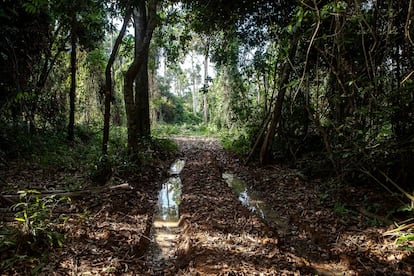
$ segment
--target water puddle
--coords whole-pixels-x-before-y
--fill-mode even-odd
[[[179,218],[179,208],[181,193],[181,180],[179,176],[174,175],[169,178],[162,186],[161,190],[159,192],[158,197],[157,208],[154,221],[154,227],[177,227]]]
[[[263,201],[263,196],[259,193],[255,191],[248,187],[244,181],[233,174],[226,172],[222,174],[223,178],[238,196],[239,201],[248,209],[252,212],[254,212],[269,223],[277,226],[280,231],[284,231],[287,227],[287,223],[269,206]]]
[[[176,160],[171,166],[169,172],[170,175],[179,175],[184,167],[185,163],[185,161],[183,160]]]
[[[152,238],[152,243],[149,250],[150,261],[152,262],[154,267],[158,267],[160,270],[164,266],[168,265],[168,261],[174,257],[176,240],[180,231],[179,224],[179,206],[181,198],[181,192],[182,184],[179,175],[184,167],[186,161],[182,160],[176,160],[171,166],[169,170],[170,178],[163,184],[161,189],[158,194],[158,199],[151,232]]]

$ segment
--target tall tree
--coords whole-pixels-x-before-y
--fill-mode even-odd
[[[132,12],[132,7],[127,7],[124,18],[123,24],[120,31],[112,49],[109,59],[106,66],[105,73],[105,100],[104,123],[103,134],[102,149],[102,153],[106,156],[108,149],[109,134],[110,126],[111,103],[113,96],[113,89],[112,70],[112,66],[114,62],[127,28]]]
[[[191,68],[189,73],[190,75],[191,82],[192,108],[193,114],[196,115],[198,111],[198,91],[196,88],[199,81],[200,76],[198,72],[200,71],[200,66],[196,63],[194,59],[195,57],[195,52],[191,50],[190,56],[191,54]]]
[[[133,14],[135,33],[135,53],[133,62],[129,67],[125,75],[124,84],[124,96],[127,120],[128,134],[128,147],[131,152],[135,152],[138,148],[138,145],[141,138],[150,136],[149,96],[148,85],[148,62],[149,48],[153,32],[157,23],[157,0],[140,0],[134,8]],[[134,82],[135,84],[135,92],[134,89]]]
[[[76,16],[76,12],[72,16],[70,36],[71,37],[70,41],[71,45],[70,65],[71,71],[71,82],[69,96],[69,113],[68,134],[68,138],[67,136],[68,141],[73,141],[74,139],[75,112],[76,90],[76,83],[77,61],[77,40],[78,24]]]
[[[69,97],[69,108],[68,141],[74,141],[75,112],[76,92],[77,57],[78,44],[87,50],[94,49],[104,37],[104,30],[106,23],[106,18],[104,10],[104,2],[100,0],[96,1],[91,0],[85,1],[80,0],[72,1],[57,1],[55,8],[58,21],[60,21],[63,27],[70,35],[71,59],[70,57],[71,77],[71,83]]]
[[[207,124],[209,120],[208,96],[208,82],[209,78],[208,73],[209,62],[210,44],[210,39],[206,36],[204,36],[204,49],[203,53],[204,59],[203,65],[204,65],[204,74],[203,95],[203,120],[205,124]]]

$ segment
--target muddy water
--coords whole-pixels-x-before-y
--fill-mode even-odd
[[[179,222],[179,208],[182,184],[179,175],[184,167],[186,161],[182,160],[176,160],[171,166],[169,170],[170,177],[162,186],[158,194],[158,199],[151,232],[152,236],[152,242],[149,251],[149,262],[152,262],[153,269],[163,270],[174,257],[176,240],[180,231]]]
[[[238,196],[239,201],[248,209],[253,212],[254,212],[270,224],[278,227],[281,232],[284,232],[288,226],[286,221],[282,218],[269,206],[263,201],[261,194],[248,187],[244,181],[231,173],[226,172],[222,174],[223,178]]]

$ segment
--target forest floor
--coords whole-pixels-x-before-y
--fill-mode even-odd
[[[261,167],[253,163],[244,166],[244,161],[222,149],[217,140],[203,137],[175,137],[180,149],[178,158],[186,162],[180,176],[182,184],[179,208],[180,219],[170,232],[166,245],[159,244],[160,250],[153,250],[156,239],[152,230],[159,190],[167,177],[166,173],[172,161],[160,162],[158,167],[143,171],[139,179],[127,183],[120,179],[112,180],[107,186],[94,188],[72,195],[72,201],[56,212],[65,215],[66,219],[57,226],[65,235],[64,246],[53,249],[43,260],[19,262],[15,255],[13,265],[9,266],[2,264],[2,275],[29,274],[34,269],[43,275],[414,275],[414,254],[408,250],[414,246],[413,241],[400,244],[395,242],[399,232],[394,231],[393,221],[400,222],[403,218],[386,216],[390,211],[402,205],[398,198],[391,196],[382,190],[371,186],[334,185],[318,179],[307,179],[298,171],[276,165]],[[48,175],[27,164],[17,162],[8,164],[8,170],[2,174],[5,184],[52,190],[58,188],[59,179],[68,177],[57,172]],[[222,176],[226,173],[236,176],[255,193],[256,206],[267,210],[265,216],[244,206],[235,192]],[[3,250],[0,257],[12,259],[16,252],[7,252]],[[2,216],[2,228],[11,223],[3,211]],[[2,196],[1,207],[7,206],[7,198]]]

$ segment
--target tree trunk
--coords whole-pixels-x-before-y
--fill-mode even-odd
[[[153,31],[156,25],[156,0],[148,0],[148,15],[146,8],[146,1],[141,1],[135,9],[133,13],[136,31],[135,44],[135,55],[133,63],[131,64],[126,73],[124,83],[124,98],[127,118],[128,138],[128,147],[130,152],[135,152],[138,148],[138,143],[141,136],[150,136],[149,117],[148,82],[147,65],[150,41],[151,41]],[[136,88],[135,93],[143,93],[143,95],[134,95],[134,80],[136,81],[135,86],[144,85],[146,84],[146,91],[139,87]],[[146,74],[138,79],[138,74]],[[140,114],[147,114],[145,118],[141,117]],[[145,96],[147,99],[145,102]]]
[[[49,50],[47,51],[45,56],[43,65],[36,83],[37,94],[40,94],[42,89],[44,89],[46,83],[51,71],[60,55],[63,51],[63,47],[58,47],[58,48],[52,59],[52,49],[54,44],[59,42],[60,30],[62,29],[62,25],[59,25],[57,29],[53,32],[53,37],[50,42],[49,46]],[[62,43],[66,44],[66,39],[64,39]]]
[[[149,94],[148,71],[148,63],[149,49],[147,48],[144,51],[147,53],[141,57],[142,61],[141,65],[138,69],[138,73],[135,78],[135,101],[136,111],[137,111],[135,120],[137,121],[137,134],[139,138],[146,137],[150,137],[150,127],[149,104]],[[147,16],[144,2],[139,8],[135,10],[134,16],[135,32],[135,56],[139,56],[140,46],[144,42],[147,26]]]
[[[197,104],[198,106],[197,99],[196,80],[196,71],[194,59],[194,53],[191,53],[191,69],[192,87],[192,110],[194,115],[198,114],[197,113]]]
[[[158,84],[156,77],[156,69],[150,69],[149,72],[149,87],[150,99],[157,99],[161,98],[161,97]],[[158,108],[154,107],[150,111],[150,118],[151,124],[155,125],[158,121]]]
[[[414,46],[414,43],[410,33],[410,26],[412,22],[412,18],[414,15],[414,5],[413,0],[410,0],[409,2],[407,16],[405,25],[404,30],[405,38],[407,42]]]
[[[110,117],[111,101],[113,97],[112,71],[112,66],[114,62],[127,27],[132,11],[132,9],[128,9],[125,15],[123,25],[119,33],[112,50],[110,57],[106,66],[105,75],[105,102],[104,121],[103,136],[102,147],[102,151],[103,155],[107,155],[109,137],[110,123]]]
[[[208,100],[207,96],[208,86],[208,65],[209,47],[209,43],[210,42],[206,41],[204,61],[204,80],[203,99],[203,115],[204,123],[207,124],[208,122]]]
[[[68,137],[67,137],[69,142],[73,142],[74,140],[75,111],[76,91],[76,80],[77,66],[76,62],[77,58],[77,23],[75,15],[72,21],[71,38],[71,54],[70,58],[71,66],[71,81],[69,98],[70,102],[69,120],[68,129]]]
[[[261,147],[260,154],[260,163],[265,164],[269,163],[271,155],[271,148],[276,131],[278,125],[280,120],[284,99],[286,92],[289,79],[292,69],[289,61],[293,61],[296,52],[298,40],[298,34],[294,34],[294,35],[291,39],[290,48],[287,59],[284,64],[281,77],[280,84],[280,88],[274,106],[272,118],[266,134],[265,138]]]

